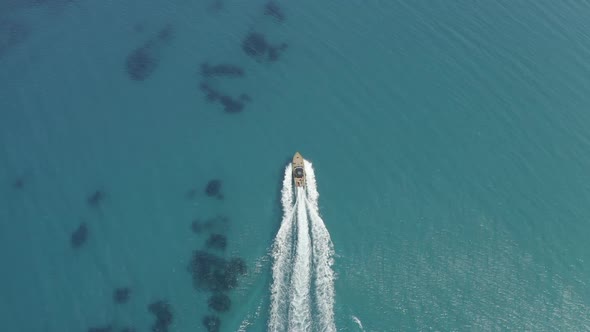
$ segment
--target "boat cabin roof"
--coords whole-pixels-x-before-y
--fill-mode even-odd
[[[295,171],[294,174],[296,178],[302,178],[304,176],[304,172],[303,167],[297,167],[296,169],[295,167]]]

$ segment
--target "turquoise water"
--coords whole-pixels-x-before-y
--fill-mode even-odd
[[[0,1],[0,257],[2,261],[0,321],[6,331],[81,331],[110,324],[116,332],[127,326],[148,332],[155,319],[146,306],[157,300],[168,300],[174,316],[170,331],[202,331],[210,292],[194,289],[187,267],[194,250],[204,248],[208,233],[192,233],[191,221],[222,215],[228,217],[226,257],[242,257],[249,270],[230,293],[232,309],[219,315],[222,331],[265,331],[268,318],[271,275],[270,249],[281,220],[280,191],[285,163],[297,149],[313,163],[319,191],[319,208],[335,247],[335,322],[339,331],[361,331],[357,318],[365,331],[590,330],[590,248],[586,237],[590,230],[590,64],[590,5],[582,2],[532,1],[521,2],[305,1],[279,3],[286,16],[282,23],[264,14],[264,1],[57,1]],[[218,102],[208,102],[200,89],[199,67],[202,62],[235,64],[245,69],[245,77],[207,79],[214,88],[233,96],[246,92],[251,98],[241,113],[226,113]],[[171,27],[171,39],[152,43],[151,53],[158,64],[145,80],[133,81],[126,72],[125,61],[134,50],[152,40],[166,27]],[[242,40],[252,31],[263,33],[272,44],[288,43],[277,62],[257,61],[242,51]],[[70,245],[71,233],[83,222],[88,226],[88,239],[79,249]],[[223,200],[208,197],[203,190],[210,179],[222,179]],[[113,303],[113,289],[126,286],[132,290],[128,303]],[[106,196],[97,206],[90,206],[86,199],[98,189]]]

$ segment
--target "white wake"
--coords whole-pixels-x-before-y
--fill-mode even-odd
[[[334,249],[327,229],[319,213],[318,204],[318,195],[314,171],[311,164],[305,159],[306,189],[297,188],[294,196],[293,188],[292,169],[290,164],[286,167],[284,176],[282,194],[283,218],[272,248],[273,261],[270,309],[268,331],[310,331],[315,330],[331,332],[336,331],[333,308],[334,304],[334,273],[332,269]],[[314,297],[311,296],[313,286]]]
[[[320,331],[336,331],[333,309],[334,301],[334,273],[332,269],[334,249],[329,233],[322,219],[319,214],[318,203],[319,194],[317,190],[314,172],[311,163],[307,162],[305,165],[308,198],[307,205],[311,220],[311,227],[313,243],[313,259],[315,270],[315,289],[317,312],[317,320],[319,324]]]
[[[283,217],[280,228],[275,239],[272,253],[273,261],[272,274],[273,280],[271,290],[270,318],[268,327],[269,331],[284,331],[286,328],[286,320],[282,319],[288,313],[289,289],[289,280],[292,269],[292,254],[293,210],[292,169],[290,163],[286,168],[283,183],[282,195]]]
[[[306,208],[305,193],[301,188],[297,188],[297,212],[296,216],[297,222],[297,244],[291,283],[291,293],[292,295],[289,312],[289,331],[310,331],[312,322],[311,317],[310,289],[311,273],[311,258],[312,253],[310,243],[309,227]]]

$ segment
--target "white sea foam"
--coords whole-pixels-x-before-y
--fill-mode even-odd
[[[307,184],[306,188],[296,188],[296,194],[294,203],[292,171],[291,164],[286,167],[283,182],[282,196],[283,212],[283,218],[272,248],[272,256],[273,260],[270,309],[268,331],[308,331],[317,330],[330,332],[336,331],[333,308],[334,304],[334,273],[332,269],[334,250],[329,233],[319,213],[318,204],[318,193],[315,180],[315,175],[311,163],[305,161],[306,180]],[[311,297],[312,287],[315,297]]]

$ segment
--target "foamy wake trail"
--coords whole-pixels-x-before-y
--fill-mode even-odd
[[[293,216],[294,208],[293,203],[292,170],[290,163],[286,168],[283,183],[282,196],[283,218],[272,248],[272,256],[273,260],[272,275],[273,279],[271,289],[271,296],[269,324],[268,327],[269,331],[285,331],[287,326],[287,321],[288,305],[290,297],[289,286],[289,280],[292,269],[292,258]]]
[[[296,187],[296,199],[293,204],[293,189],[292,168],[289,164],[285,170],[282,193],[283,218],[272,248],[272,256],[273,260],[272,273],[271,298],[268,331],[307,331],[316,330],[329,332],[336,331],[333,308],[334,302],[334,273],[332,269],[334,251],[330,236],[319,214],[318,205],[318,193],[315,180],[315,175],[311,163],[305,160],[306,189]],[[312,283],[314,287],[314,299],[311,295]]]
[[[311,221],[314,271],[315,277],[315,289],[317,313],[317,320],[320,331],[325,331],[329,332],[336,331],[333,308],[334,304],[334,273],[332,269],[334,249],[329,233],[322,219],[319,214],[318,203],[319,194],[317,190],[314,171],[311,163],[305,161],[305,169],[307,185],[307,197],[306,201]]]
[[[312,255],[306,205],[305,193],[302,188],[297,188],[296,216],[297,222],[297,231],[296,252],[291,282],[291,301],[289,311],[289,331],[310,331],[312,326],[311,315],[310,290],[311,272],[311,255]]]
[[[364,332],[364,329],[362,323],[359,318],[355,317],[357,316],[352,315],[351,317],[354,322],[358,325],[361,330],[362,331]]]

